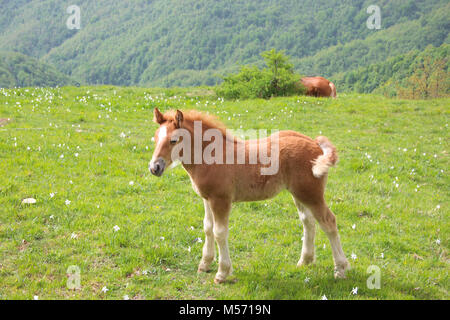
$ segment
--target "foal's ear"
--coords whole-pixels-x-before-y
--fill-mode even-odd
[[[157,109],[159,108],[155,108],[154,111],[154,116],[153,121],[156,123],[161,124],[165,121],[164,118],[163,114]]]
[[[175,124],[177,128],[181,128],[181,125],[184,118],[183,113],[179,110],[177,110],[175,118]]]

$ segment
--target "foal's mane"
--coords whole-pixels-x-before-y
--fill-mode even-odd
[[[183,121],[193,122],[196,121],[201,121],[203,126],[213,129],[218,129],[225,137],[227,134],[227,129],[225,125],[214,115],[204,113],[197,110],[188,110],[186,111],[182,111],[183,115]],[[174,110],[170,110],[164,113],[164,119],[171,121],[175,121],[176,111]]]

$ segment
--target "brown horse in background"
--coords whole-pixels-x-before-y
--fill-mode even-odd
[[[322,77],[305,77],[300,80],[302,85],[306,88],[306,95],[310,96],[319,97],[329,97],[336,98],[336,89],[334,84],[330,81]]]

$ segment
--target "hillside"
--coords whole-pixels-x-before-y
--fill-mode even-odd
[[[21,87],[32,87],[36,86],[45,87],[49,87],[76,84],[76,82],[69,77],[63,74],[48,64],[22,54],[11,52],[0,52],[0,88]]]
[[[122,85],[165,86],[213,85],[220,79],[220,75],[236,70],[239,64],[262,63],[258,53],[273,48],[286,51],[293,59],[296,69],[303,74],[322,74],[327,76],[379,62],[385,59],[417,49],[422,50],[429,44],[439,46],[448,40],[450,6],[446,0],[411,0],[385,1],[380,5],[382,14],[382,30],[369,30],[366,26],[367,14],[366,9],[373,1],[356,0],[352,1],[324,0],[313,1],[299,0],[224,1],[204,0],[165,1],[81,0],[77,2],[81,9],[81,30],[69,30],[66,26],[66,3],[55,0],[21,0],[17,1],[3,1],[0,16],[0,49],[16,51],[42,60],[53,65],[59,70],[83,83],[94,84],[104,83]]]
[[[442,74],[437,80],[446,85],[447,95],[450,94],[450,62],[447,57],[450,57],[450,44],[444,44],[437,48],[430,45],[424,51],[414,50],[407,53],[390,58],[385,61],[344,73],[337,74],[333,77],[333,81],[343,91],[354,91],[362,93],[369,93],[375,91],[385,94],[387,89],[395,96],[397,89],[391,87],[396,85],[407,86],[406,80],[413,75],[424,63],[428,58],[436,65],[440,61]]]
[[[312,56],[300,59],[295,61],[296,68],[309,75],[316,75],[320,74],[324,76],[329,77],[337,73],[343,72],[377,63],[398,55],[407,53],[412,50],[423,50],[430,44],[437,47],[444,43],[450,43],[449,30],[450,32],[450,2],[443,10],[440,8],[430,13],[425,15],[419,19],[396,24],[390,28],[381,30],[373,33],[364,39],[359,39],[327,48]]]

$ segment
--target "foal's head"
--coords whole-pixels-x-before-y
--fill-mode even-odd
[[[154,110],[154,117],[153,121],[159,124],[161,126],[156,130],[154,139],[156,144],[152,159],[149,165],[149,169],[153,175],[160,176],[162,175],[166,167],[170,165],[173,161],[171,156],[173,148],[180,140],[176,133],[177,129],[180,129],[183,121],[183,114],[181,111],[177,110],[174,118],[166,118],[156,107]]]

